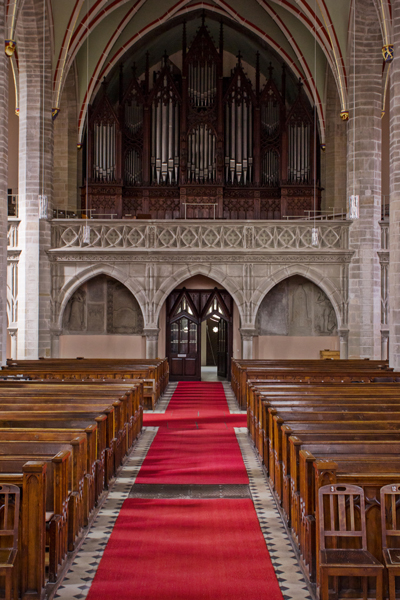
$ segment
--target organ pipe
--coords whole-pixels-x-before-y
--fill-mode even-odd
[[[115,170],[116,166],[115,161],[115,138],[115,124],[108,124],[96,123],[94,126],[94,140],[93,175],[95,182],[113,182],[115,179]]]
[[[289,127],[289,153],[288,178],[290,183],[296,183],[305,184],[310,183],[310,171],[311,167],[310,162],[310,146],[311,128],[309,123],[292,123]]]
[[[188,87],[189,99],[192,106],[200,108],[204,108],[211,107],[215,101],[217,84],[216,69],[216,65],[212,62],[201,63],[197,61],[190,64],[188,70]]]
[[[188,136],[188,181],[191,183],[211,183],[216,181],[216,137],[213,131],[205,124],[201,124],[194,129]]]
[[[152,181],[159,184],[177,185],[179,174],[179,138],[180,134],[179,125],[180,116],[178,103],[169,90],[169,82],[166,74],[163,79],[163,85],[160,93],[154,100],[152,106],[152,124],[151,151]],[[164,94],[165,90],[168,90],[168,94]]]
[[[245,185],[252,181],[253,148],[252,133],[253,128],[252,113],[252,104],[249,100],[246,90],[241,89],[237,99],[232,92],[232,94],[226,103],[226,108],[225,119],[226,123],[225,132],[225,163],[226,179],[232,184]],[[238,78],[238,88],[241,88],[241,80]]]
[[[222,63],[207,51],[202,54],[196,50],[195,54],[189,54],[183,68],[183,80],[179,83],[179,77],[166,60],[161,72],[155,76],[153,90],[138,80],[133,94],[124,97],[121,92],[123,123],[112,122],[115,107],[111,105],[107,117],[92,116],[90,167],[95,182],[115,182],[117,172],[128,186],[141,184],[145,178],[155,184],[176,186],[182,178],[181,183],[221,183],[225,175],[225,182],[235,186],[253,184],[253,166],[255,181],[270,186],[279,186],[281,178],[293,184],[310,184],[313,161],[311,153],[312,119],[301,101],[301,110],[292,108],[286,121],[285,98],[269,82],[261,92],[259,84],[254,92],[239,60],[229,85],[224,96],[222,92]],[[181,141],[186,145],[187,159],[184,172],[180,174],[180,161]],[[217,168],[217,152],[224,152],[224,176]],[[96,122],[101,118],[109,122]]]

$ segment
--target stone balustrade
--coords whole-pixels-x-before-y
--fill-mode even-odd
[[[352,221],[317,221],[315,225],[318,230],[318,241],[316,245],[312,244],[312,229],[315,224],[311,221],[231,221],[227,222],[190,220],[179,222],[172,220],[155,221],[97,220],[93,221],[83,220],[56,219],[52,221],[52,250],[121,250],[144,251],[148,250],[171,251],[243,251],[250,250],[258,252],[269,251],[342,251],[348,249],[349,228]]]

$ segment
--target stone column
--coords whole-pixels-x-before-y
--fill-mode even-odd
[[[7,326],[7,280],[6,276],[7,270],[7,198],[8,176],[8,71],[9,67],[3,46],[0,52],[0,271],[2,275],[0,289],[0,357],[1,365],[6,364]],[[0,0],[0,39],[5,40],[5,0]]]
[[[50,326],[51,318],[50,289],[51,283],[49,262],[46,252],[50,247],[50,224],[48,220],[39,218],[39,195],[45,195],[48,201],[48,218],[52,216],[53,127],[52,120],[52,85],[51,52],[49,26],[45,27],[45,35],[43,39],[43,23],[48,24],[48,12],[44,13],[45,4],[38,0],[24,4],[17,26],[17,44],[19,60],[20,101],[19,170],[20,246],[22,252],[19,267],[19,300],[18,359],[35,359],[39,356],[51,357],[51,341]]]
[[[60,335],[62,334],[62,330],[58,329],[51,329],[51,358],[59,358],[60,356]]]
[[[348,359],[348,335],[349,333],[347,329],[342,329],[338,331],[339,335],[340,351],[340,359]]]
[[[349,110],[347,159],[348,163],[347,196],[355,194],[359,196],[360,218],[355,220],[350,229],[349,249],[355,251],[349,270],[349,358],[364,358],[379,359],[381,354],[380,339],[381,305],[380,300],[380,268],[378,254],[381,240],[379,227],[381,199],[381,118],[382,96],[382,57],[381,50],[382,42],[380,28],[374,3],[369,0],[357,0],[355,19],[355,40],[353,36],[353,16],[350,23],[349,92],[350,105]]]
[[[381,330],[381,360],[388,360],[388,348],[389,334],[389,330]]]
[[[392,6],[394,53],[394,58],[391,68],[390,80],[391,84],[390,107],[390,211],[389,244],[390,257],[389,268],[389,356],[390,366],[396,370],[400,370],[400,5],[396,1]]]
[[[10,327],[9,329],[8,327],[8,332],[11,338],[11,359],[16,359],[17,357],[17,334],[18,328],[14,327]]]
[[[247,329],[241,328],[240,331],[242,339],[242,359],[249,360],[253,358],[253,338],[257,334],[256,330],[252,329]]]
[[[158,344],[159,328],[147,328],[142,331],[146,338],[146,359],[154,359],[158,357]]]

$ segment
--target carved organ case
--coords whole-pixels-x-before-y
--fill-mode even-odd
[[[186,25],[183,30],[181,71],[165,54],[158,71],[153,71],[150,84],[149,54],[147,54],[145,73],[138,77],[134,67],[129,81],[125,83],[121,64],[119,79],[119,97],[111,101],[105,84],[89,114],[87,181],[82,189],[82,206],[92,210],[92,216],[114,215],[120,218],[142,217],[167,219],[182,218],[275,219],[287,216],[300,216],[320,207],[320,190],[317,180],[317,141],[315,117],[299,82],[295,100],[290,103],[287,97],[285,66],[278,87],[271,63],[265,83],[261,85],[260,55],[256,56],[254,81],[248,78],[240,52],[235,67],[228,76],[224,71],[223,29],[221,24],[218,48],[212,38],[204,20],[188,49],[186,39]]]

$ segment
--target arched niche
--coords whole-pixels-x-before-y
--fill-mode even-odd
[[[65,358],[80,355],[87,357],[123,358],[125,357],[140,358],[145,356],[145,347],[142,339],[144,322],[142,312],[136,299],[124,284],[107,275],[102,274],[85,281],[71,296],[65,308],[62,318],[62,332],[60,340],[60,355]]]
[[[137,301],[125,285],[106,275],[100,275],[89,280],[80,286],[70,298],[63,314],[62,331],[64,335],[82,334],[95,335],[113,334],[126,335],[141,335],[143,331],[143,316]]]
[[[319,352],[324,349],[339,350],[338,326],[336,314],[331,301],[322,289],[308,279],[299,275],[295,275],[283,280],[270,290],[261,303],[257,314],[256,327],[258,336],[257,345],[257,358],[320,358]]]

